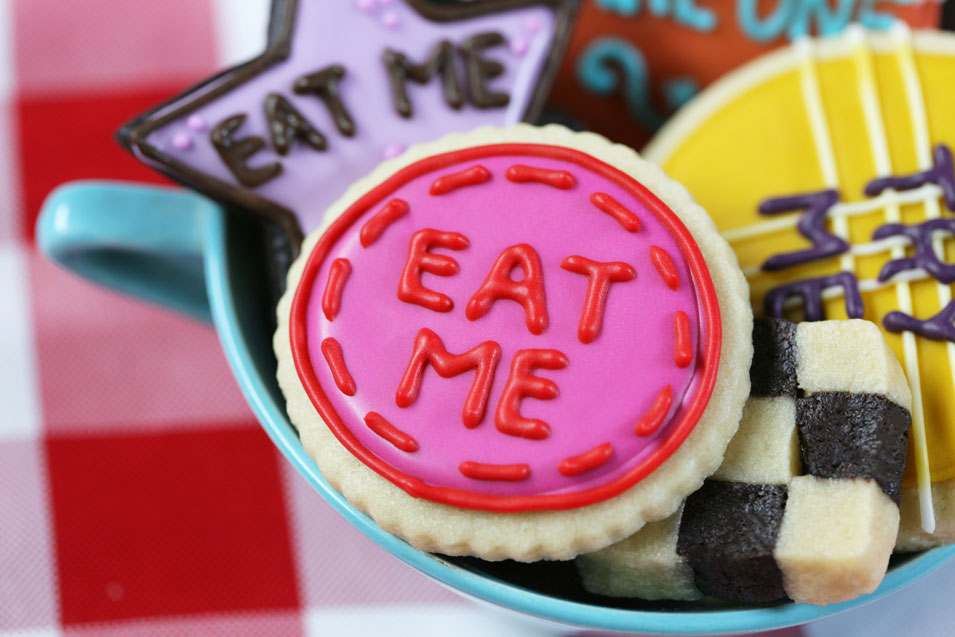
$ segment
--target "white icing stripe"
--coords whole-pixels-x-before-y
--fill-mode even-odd
[[[858,288],[861,293],[873,292],[889,288],[904,283],[908,283],[931,279],[931,275],[921,268],[915,268],[895,275],[891,281],[882,282],[877,279],[864,279],[858,281]],[[844,297],[844,289],[838,285],[823,288],[822,299],[827,300]],[[784,303],[784,308],[798,307],[803,303],[799,297],[788,297]],[[752,269],[745,268],[744,272]]]
[[[858,87],[875,167],[879,176],[892,175],[891,160],[877,87],[872,52],[863,29],[857,26],[848,29],[844,39],[849,46],[859,77]],[[814,42],[803,37],[793,45],[799,64],[800,82],[820,167],[826,187],[838,189],[839,183],[834,150],[823,105],[816,68],[817,53]],[[925,437],[923,402],[916,336],[911,332],[902,332],[904,365],[913,391],[913,440],[915,447],[923,529],[930,533],[934,532],[935,520],[931,496],[931,481]],[[920,188],[906,193],[898,193],[890,190],[868,201],[836,204],[830,211],[833,234],[848,241],[849,233],[848,220],[850,216],[883,210],[888,223],[901,223],[901,205],[923,202],[928,216],[941,214],[938,200],[942,191],[936,186]],[[924,107],[908,29],[903,27],[894,31],[894,39],[900,43],[889,50],[900,57],[906,91],[922,168],[930,168],[932,159]],[[887,283],[872,279],[858,282],[861,293],[895,286],[900,311],[913,315],[913,303],[910,281],[930,278],[922,269],[900,273]],[[893,259],[904,257],[907,241],[900,237],[854,246],[839,257],[842,271],[855,272],[855,257],[888,251]],[[723,234],[730,242],[756,237],[796,226],[800,215],[794,214],[727,231]],[[844,296],[844,288],[833,286],[823,290],[824,300]],[[943,307],[951,297],[949,287],[939,283],[939,293]],[[743,268],[746,275],[751,278],[760,272],[759,266]],[[955,372],[955,344],[949,344],[949,358]],[[800,304],[799,298],[787,299],[786,307]],[[937,252],[942,246],[941,237],[932,239]]]
[[[806,36],[796,41],[795,46],[800,62],[800,77],[802,90],[823,177],[827,187],[838,190],[839,180],[834,146],[830,133],[830,129],[823,106],[821,91],[816,69],[817,59],[814,41]],[[848,222],[846,216],[832,217],[832,231],[834,235],[848,242],[850,238]],[[851,272],[855,270],[855,259],[851,253],[844,253],[839,257],[841,270]]]
[[[850,202],[841,202],[832,206],[827,217],[834,220],[841,217],[850,217],[870,214],[891,205],[900,206],[918,203],[923,203],[932,198],[938,199],[943,196],[940,186],[930,183],[911,190],[902,191],[888,190],[874,198]],[[767,220],[721,232],[722,236],[731,243],[766,235],[796,227],[802,213],[794,213],[771,218]]]
[[[916,66],[910,31],[907,27],[892,29],[893,39],[897,41],[897,57],[901,73],[911,121],[914,142],[920,170],[930,169],[933,163],[928,122],[920,80]],[[919,480],[919,496],[922,527],[928,533],[933,533],[935,529],[935,519],[931,494],[931,481],[929,475],[923,482],[921,474]],[[936,219],[942,217],[938,197],[932,197],[923,201],[927,219]],[[938,293],[941,307],[945,307],[952,300],[951,289],[949,285],[938,282],[936,288]],[[955,343],[947,342],[946,346],[949,361],[950,375],[955,377]],[[936,234],[932,241],[933,250],[944,262],[944,243],[940,236]],[[927,442],[924,435],[919,439],[914,440],[917,454],[927,453]],[[913,387],[913,394],[918,393],[921,402],[921,386]]]
[[[883,252],[891,252],[893,257],[901,251],[904,255],[904,250],[907,246],[911,245],[911,241],[904,237],[892,237],[888,238],[861,244],[855,244],[851,246],[850,251],[854,256],[869,256],[879,254]]]
[[[839,183],[836,165],[836,160],[830,133],[823,106],[816,70],[816,59],[813,40],[807,37],[801,37],[793,44],[799,60],[801,86],[817,153],[824,181],[829,188],[837,188]]]
[[[892,174],[892,164],[881,106],[879,100],[873,58],[861,27],[851,28],[849,38],[855,41],[852,56],[859,74],[859,88],[864,117],[877,176],[887,176]],[[923,528],[929,533],[934,532],[935,519],[931,496],[931,479],[925,433],[923,399],[921,388],[919,358],[915,333],[907,331],[902,333],[904,365],[913,395],[912,414],[912,436],[915,447],[916,464]],[[911,287],[906,279],[896,279],[897,302],[899,310],[909,315],[914,315]],[[887,223],[901,223],[901,213],[898,205],[894,202],[884,208]],[[893,246],[890,252],[892,259],[905,257],[904,246]]]
[[[912,243],[905,237],[890,237],[881,240],[858,244],[852,244],[848,252],[854,257],[877,255],[886,252],[894,253],[898,250],[903,250]],[[891,282],[882,283],[875,279],[865,280],[859,279],[860,289],[865,283],[870,283],[869,289],[879,289],[893,285],[904,277],[901,273],[892,277]],[[744,275],[748,278],[756,277],[763,272],[761,265],[750,265],[742,268]],[[926,279],[931,277],[925,271],[920,269],[925,275],[914,279],[904,279],[909,281]],[[879,287],[871,287],[877,283]]]

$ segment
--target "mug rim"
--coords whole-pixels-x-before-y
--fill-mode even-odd
[[[600,630],[669,634],[713,635],[776,629],[797,625],[837,614],[882,598],[922,578],[955,557],[955,545],[930,549],[889,571],[876,591],[842,603],[825,606],[791,603],[770,607],[661,611],[612,608],[557,598],[470,571],[437,556],[417,550],[404,541],[380,528],[371,518],[357,510],[325,481],[311,457],[306,453],[285,414],[284,407],[271,400],[263,379],[253,364],[248,344],[236,319],[235,297],[229,284],[228,249],[226,238],[227,212],[217,209],[204,220],[204,273],[213,322],[232,371],[244,395],[267,434],[283,455],[327,503],[368,538],[411,567],[459,593],[526,615],[571,626]]]

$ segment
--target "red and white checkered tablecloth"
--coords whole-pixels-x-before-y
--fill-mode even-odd
[[[212,328],[104,291],[53,266],[35,251],[32,231],[42,199],[57,183],[80,178],[112,178],[154,182],[162,180],[118,148],[111,138],[118,124],[224,65],[251,56],[263,46],[267,0],[0,0],[0,409],[0,626],[0,636],[109,635],[448,635],[457,637],[566,634],[562,629],[532,627],[462,599],[406,567],[348,525],[287,465],[260,429],[232,379]],[[812,627],[785,631],[779,635],[949,635],[955,612],[939,598],[955,584],[955,568],[949,568],[892,599]]]

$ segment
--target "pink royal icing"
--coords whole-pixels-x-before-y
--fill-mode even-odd
[[[678,219],[647,190],[622,173],[580,152],[540,145],[500,145],[468,149],[414,163],[362,198],[330,227],[311,256],[296,296],[291,325],[296,364],[311,399],[337,437],[368,465],[414,495],[467,507],[494,510],[556,509],[586,504],[615,495],[648,473],[682,442],[707,403],[718,363],[719,317],[711,282],[694,241]],[[597,301],[588,276],[566,269],[568,259],[620,269]],[[394,199],[408,205],[372,243],[362,240],[362,227]],[[323,293],[344,258],[352,269],[339,291],[334,321],[323,310]],[[593,204],[594,193],[640,219],[639,232],[628,228]],[[517,248],[522,254],[503,281],[494,266]],[[599,310],[599,323],[581,337],[582,316]],[[659,274],[659,251],[669,256],[668,269],[682,284]],[[467,182],[454,189],[433,188],[447,177]],[[502,293],[483,297],[492,273]],[[469,312],[469,300],[482,298],[482,312]],[[531,309],[545,312],[543,321],[532,321]],[[336,343],[335,357],[328,357],[328,343]]]

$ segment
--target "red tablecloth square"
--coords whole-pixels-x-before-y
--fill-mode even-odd
[[[28,0],[13,3],[13,32],[15,36],[16,80],[21,92],[32,95],[42,92],[60,92],[79,89],[85,93],[104,85],[148,86],[185,77],[200,77],[216,67],[216,49],[213,14],[210,3],[195,0]]]
[[[53,434],[74,433],[152,431],[190,427],[200,429],[227,427],[253,418],[229,369],[213,328],[169,311],[161,310],[91,285],[35,253],[29,260],[29,274],[32,293],[32,317],[44,430]]]
[[[254,422],[246,428],[125,436],[49,437],[47,444],[62,624],[66,625],[149,616],[299,608],[299,597],[276,454],[269,440]]]
[[[158,183],[169,183],[154,171],[131,157],[114,140],[115,131],[132,117],[174,95],[184,87],[184,83],[135,92],[125,88],[108,91],[44,97],[21,97],[16,103],[24,213],[21,219],[21,230],[23,238],[32,239],[36,220],[43,200],[52,189],[66,181],[88,178],[105,178]]]

